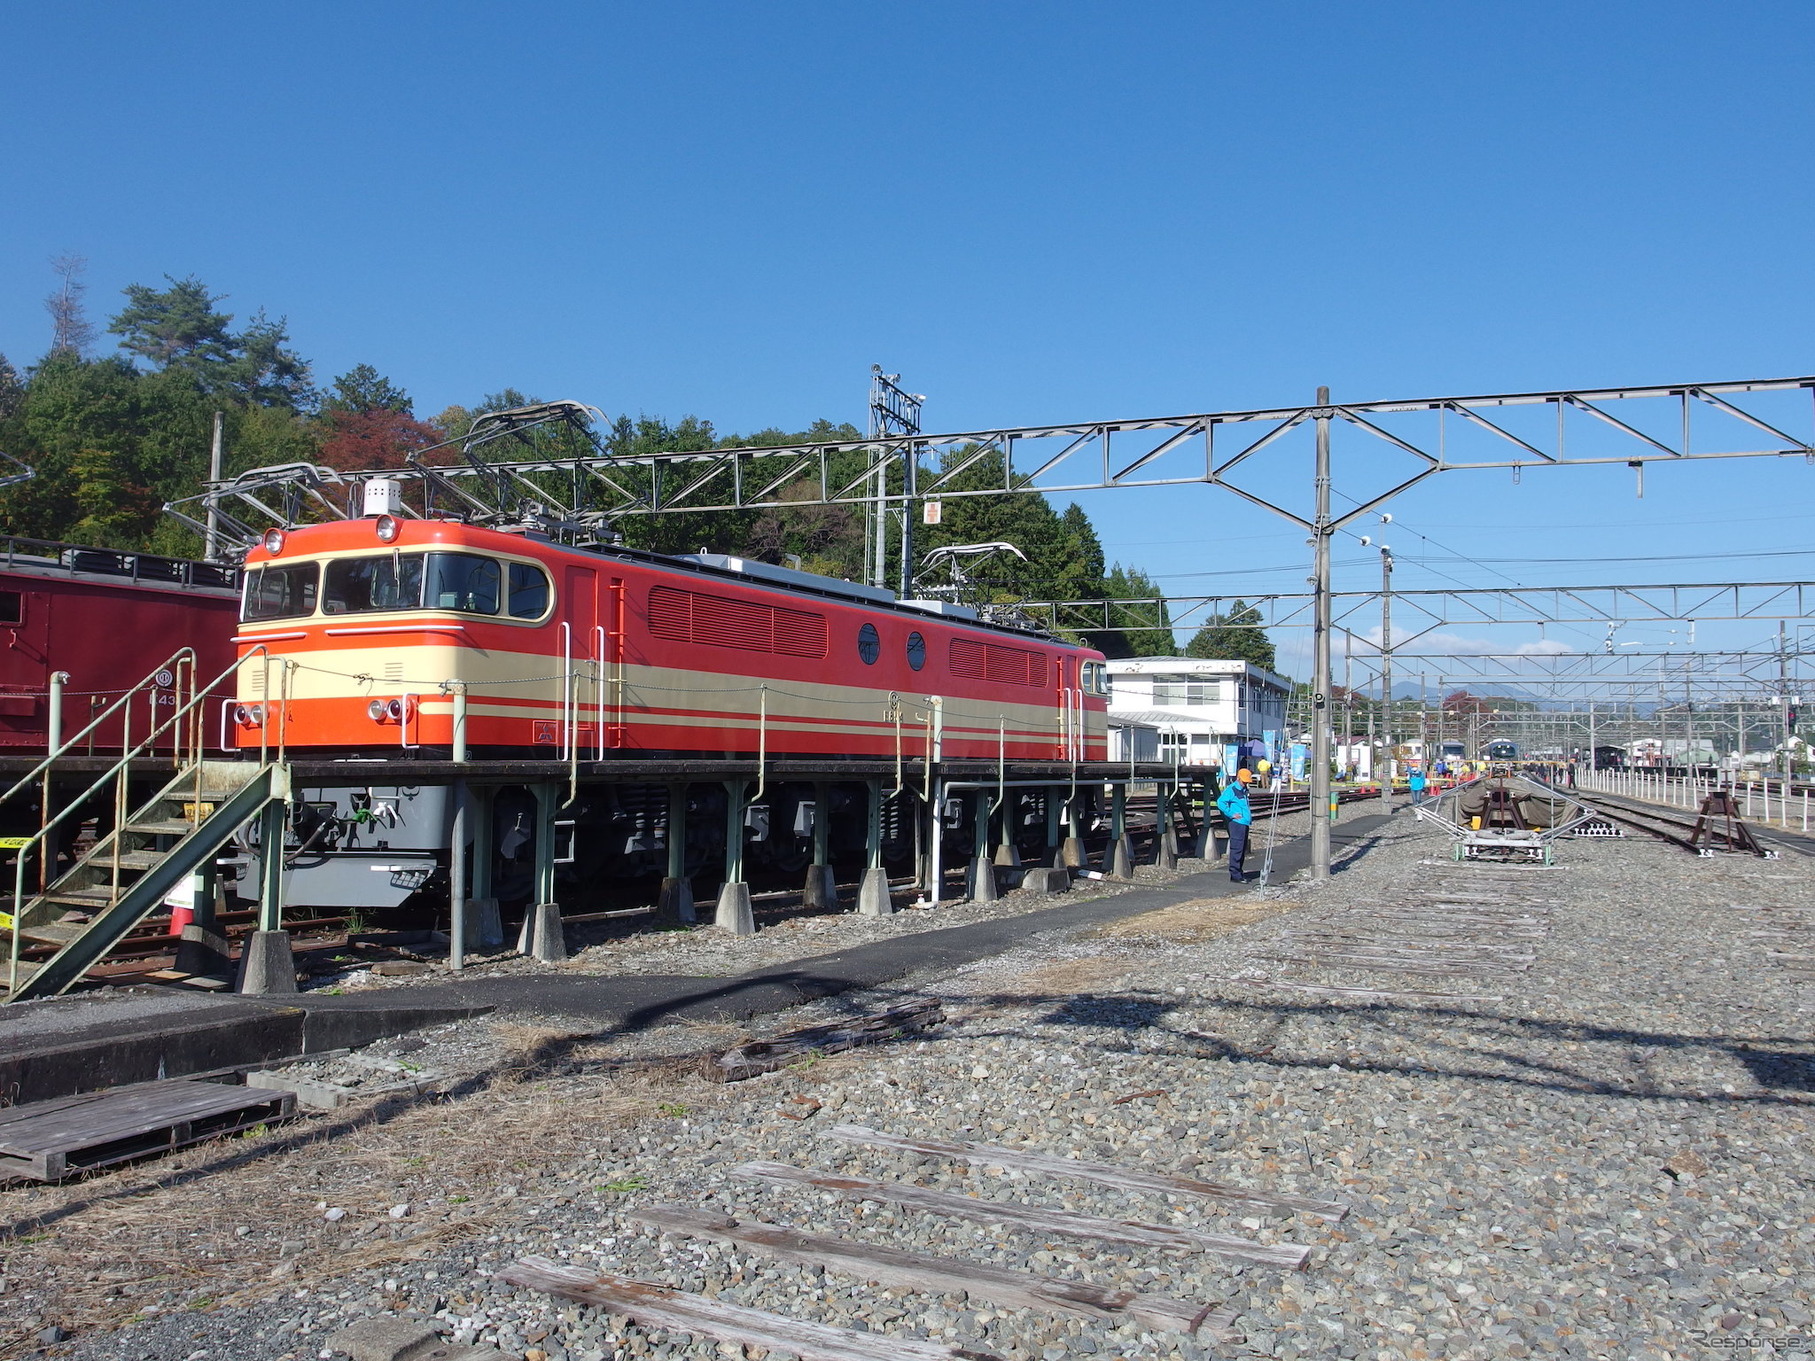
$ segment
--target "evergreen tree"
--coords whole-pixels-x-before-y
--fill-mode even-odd
[[[1263,617],[1259,609],[1238,599],[1228,614],[1214,613],[1187,645],[1186,656],[1220,660],[1243,660],[1269,671],[1277,670],[1275,647],[1265,631],[1259,627]]]
[[[120,348],[146,360],[159,369],[177,366],[198,369],[210,362],[223,362],[232,357],[231,315],[216,311],[217,297],[194,275],[179,281],[168,275],[164,277],[171,286],[163,291],[135,283],[124,290],[128,305],[110,321],[109,332],[121,336]]]
[[[323,396],[321,406],[324,413],[335,412],[369,413],[375,410],[384,409],[413,415],[413,408],[408,394],[369,364],[361,363],[348,372],[335,378],[330,388]]]
[[[124,290],[128,305],[112,319],[108,332],[121,336],[120,348],[149,362],[156,370],[185,372],[203,392],[259,405],[306,409],[313,402],[309,365],[289,347],[286,320],[268,318],[262,308],[240,334],[229,330],[234,317],[217,309],[221,299],[193,276],[178,281],[166,275],[170,288],[161,290],[134,283]]]
[[[4,355],[0,353],[0,422],[4,422],[17,413],[23,403],[25,386],[17,371]]]
[[[1170,624],[1169,610],[1162,599],[1151,605],[1129,605],[1111,606],[1109,615],[1110,631],[1092,635],[1091,642],[1109,658],[1177,655],[1178,649]],[[1157,597],[1162,594],[1156,584],[1141,570],[1116,563],[1105,579],[1102,593],[1110,600]]]

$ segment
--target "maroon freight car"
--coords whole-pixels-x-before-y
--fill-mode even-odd
[[[204,684],[233,664],[235,649],[232,641],[238,609],[238,568],[215,564],[26,539],[0,538],[0,752],[42,753],[47,742],[53,673],[63,673],[62,733],[73,738],[115,697],[142,681],[185,646],[194,650],[198,680]],[[97,734],[96,752],[119,743],[118,731]],[[149,714],[134,720],[141,734]]]

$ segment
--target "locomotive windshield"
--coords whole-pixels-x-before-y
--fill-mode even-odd
[[[323,599],[323,612],[329,614],[352,613],[419,608],[422,594],[423,554],[396,555],[335,560],[327,565]]]
[[[539,567],[462,552],[392,553],[331,560],[323,566],[314,562],[262,566],[249,573],[243,618],[248,621],[305,617],[315,613],[319,586],[321,613],[331,615],[430,609],[496,616],[502,611],[517,619],[539,619],[546,613],[552,592],[548,577]]]
[[[318,563],[296,563],[256,568],[248,574],[241,619],[248,621],[293,618],[311,615],[315,609],[320,568]]]

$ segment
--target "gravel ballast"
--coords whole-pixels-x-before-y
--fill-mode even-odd
[[[516,1068],[372,1122],[396,1136],[380,1165],[371,1133],[296,1147],[292,1130],[97,1179],[86,1188],[12,1190],[4,1314],[19,1352],[111,1361],[303,1361],[349,1320],[380,1313],[426,1317],[449,1336],[533,1361],[742,1355],[507,1285],[491,1275],[525,1254],[636,1277],[798,1318],[1014,1357],[1656,1358],[1811,1354],[1810,1261],[1815,1232],[1811,986],[1771,961],[1752,908],[1815,909],[1800,862],[1695,858],[1647,839],[1563,842],[1554,867],[1479,867],[1449,863],[1447,841],[1403,816],[1358,849],[1333,880],[1179,905],[1091,929],[1033,937],[1007,954],[769,1017],[761,1034],[929,996],[944,999],[949,1024],[923,1037],[803,1064],[726,1088],[688,1077],[682,1058],[735,1039],[736,1031],[673,1027],[631,1037],[522,1036]],[[1230,1341],[883,1288],[640,1226],[633,1213],[664,1203],[1233,1310]],[[1545,922],[1528,965],[1483,976],[1428,976],[1272,960],[1287,940],[1358,931],[1368,916],[1449,899],[1523,901]],[[217,1198],[191,1231],[194,1262],[213,1252],[221,1268],[134,1275],[114,1329],[83,1321],[69,1341],[37,1341],[41,1329],[66,1326],[57,1298],[34,1290],[34,1260],[131,1193],[174,1208]],[[1312,1249],[1302,1273],[1185,1251],[1056,1237],[737,1174],[750,1161]],[[828,1137],[836,1123],[929,1140],[965,1140],[1347,1204],[1341,1221],[1226,1207],[1202,1197],[1035,1176]],[[258,1166],[285,1182],[259,1222],[231,1199],[234,1181]],[[508,1109],[529,1112],[512,1148],[447,1151]],[[1383,1000],[1270,988],[1275,981],[1434,996]],[[392,1062],[453,1054],[467,1024]],[[106,1239],[88,1238],[92,1263],[110,1269]]]

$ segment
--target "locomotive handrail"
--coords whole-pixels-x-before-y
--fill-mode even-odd
[[[759,687],[758,738],[758,783],[756,791],[751,797],[752,802],[760,799],[766,790],[767,770],[767,723],[768,685],[762,682]]]
[[[142,742],[131,745],[129,710],[123,722],[122,756],[16,850],[12,911],[5,925],[10,928],[8,991],[16,993],[23,924],[21,920],[26,899],[25,870],[35,851],[42,860],[41,850],[50,833],[78,810],[90,795],[113,779],[115,811],[110,857],[110,898],[118,902],[121,844],[129,813],[127,802],[132,762],[147,752],[155,753],[155,744],[164,733],[171,731],[179,772],[182,766],[184,727],[190,735],[189,762],[195,777],[194,802],[198,815],[204,790],[205,736],[204,705],[230,676],[236,681],[241,668],[257,656],[263,662],[265,709],[261,724],[260,769],[270,765],[270,720],[272,715],[270,669],[273,660],[280,662],[280,696],[278,702],[278,763],[285,757],[284,714],[287,708],[289,663],[260,646],[238,659],[205,686],[194,688],[188,701],[161,722],[155,722]]]
[[[128,707],[135,695],[147,689],[180,688],[180,680],[186,663],[193,684],[193,670],[196,658],[192,648],[185,646],[173,654],[144,678],[125,691],[78,732],[65,740],[0,796],[0,805],[5,803],[27,785],[49,770],[56,758],[94,733],[99,726],[124,707]],[[172,672],[174,687],[156,685],[156,677],[166,671]]]
[[[598,716],[598,730],[596,746],[597,758],[603,761],[607,747],[607,686],[606,671],[609,665],[605,625],[595,625],[594,633],[595,653],[595,682]]]

